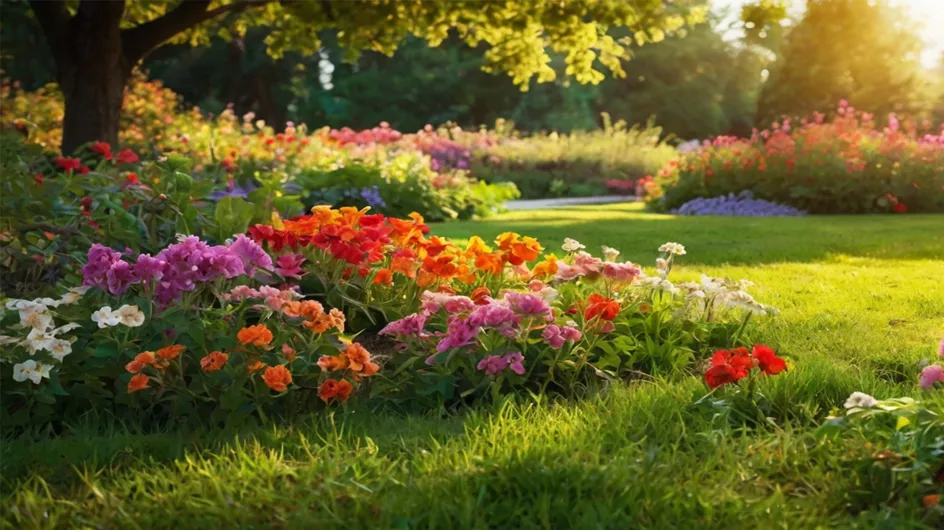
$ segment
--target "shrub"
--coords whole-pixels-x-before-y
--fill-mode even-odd
[[[672,210],[697,197],[716,197],[749,189],[760,199],[788,205],[813,213],[922,212],[944,212],[944,134],[936,134],[929,123],[900,122],[894,115],[889,116],[889,126],[878,130],[870,114],[856,111],[843,102],[832,120],[827,122],[821,113],[793,128],[788,118],[768,130],[756,132],[750,139],[719,137],[661,169],[646,185],[649,203],[658,210]]]

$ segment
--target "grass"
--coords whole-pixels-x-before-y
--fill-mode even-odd
[[[537,237],[551,249],[570,236],[592,248],[604,244],[620,248],[627,259],[649,264],[662,241],[682,241],[689,251],[673,274],[688,278],[700,272],[754,280],[758,300],[781,308],[782,316],[755,326],[752,338],[772,345],[795,364],[788,374],[761,381],[762,399],[728,398],[728,407],[692,404],[707,391],[692,377],[633,384],[578,403],[504,403],[451,417],[391,416],[363,409],[238,432],[139,432],[103,422],[82,422],[62,437],[5,440],[2,446],[2,521],[9,527],[204,528],[237,527],[292,528],[789,528],[840,527],[929,528],[941,522],[918,502],[928,484],[907,483],[900,498],[881,498],[859,470],[873,466],[875,448],[857,439],[825,440],[815,436],[815,427],[855,389],[881,397],[921,394],[914,385],[918,360],[930,357],[944,330],[944,235],[940,216],[877,216],[770,219],[684,218],[643,213],[637,204],[509,214],[485,221],[435,226],[434,232],[461,239],[477,233],[487,238],[509,229]]]

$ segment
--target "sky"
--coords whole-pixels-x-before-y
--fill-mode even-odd
[[[922,64],[928,68],[932,68],[939,64],[940,57],[944,50],[944,0],[894,0],[894,2],[910,11],[916,20],[924,23],[921,33],[927,43],[921,58]],[[750,0],[711,0],[715,8],[721,10],[728,8],[738,8]],[[793,0],[791,13],[802,14],[804,0]],[[731,9],[732,13],[737,13],[737,9]]]

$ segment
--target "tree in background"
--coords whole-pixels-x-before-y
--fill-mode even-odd
[[[886,0],[808,0],[805,17],[788,35],[782,51],[782,57],[771,67],[771,75],[762,88],[758,109],[761,123],[766,125],[784,115],[808,115],[814,111],[827,112],[835,108],[840,99],[846,99],[854,106],[881,115],[891,112],[916,113],[925,110],[926,104],[922,100],[922,83],[919,56],[923,44],[914,30],[915,25],[901,9],[893,6]]]
[[[206,44],[214,34],[227,39],[244,35],[248,27],[265,26],[271,31],[266,38],[267,51],[277,58],[290,49],[311,55],[321,48],[320,32],[335,31],[338,42],[353,59],[362,49],[392,54],[403,40],[411,35],[438,46],[452,33],[471,46],[482,45],[485,71],[507,73],[517,85],[526,87],[530,81],[549,82],[558,75],[549,65],[552,52],[565,56],[565,74],[582,83],[599,83],[604,77],[601,67],[618,76],[623,74],[622,61],[628,58],[626,45],[607,35],[611,27],[629,28],[637,44],[661,40],[663,36],[703,17],[703,11],[668,7],[658,0],[593,0],[550,2],[542,0],[489,1],[471,0],[374,0],[367,2],[244,0],[82,0],[76,3],[63,0],[30,0],[30,5],[49,44],[56,67],[55,77],[66,99],[62,148],[66,153],[93,139],[116,143],[124,86],[138,62],[164,43]]]

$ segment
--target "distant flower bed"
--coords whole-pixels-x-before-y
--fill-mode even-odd
[[[732,193],[725,196],[710,198],[696,198],[687,202],[677,209],[670,211],[675,214],[684,215],[753,216],[759,217],[778,216],[802,216],[806,213],[793,207],[754,198],[753,192],[746,190],[736,195]]]
[[[935,126],[929,122],[915,123],[890,115],[888,127],[877,129],[872,115],[857,111],[843,101],[830,122],[821,114],[796,124],[787,118],[767,130],[757,131],[749,138],[719,137],[673,161],[643,182],[649,203],[660,211],[680,209],[692,199],[718,197],[750,189],[758,199],[791,206],[810,213],[927,212],[944,212],[944,124]]]

